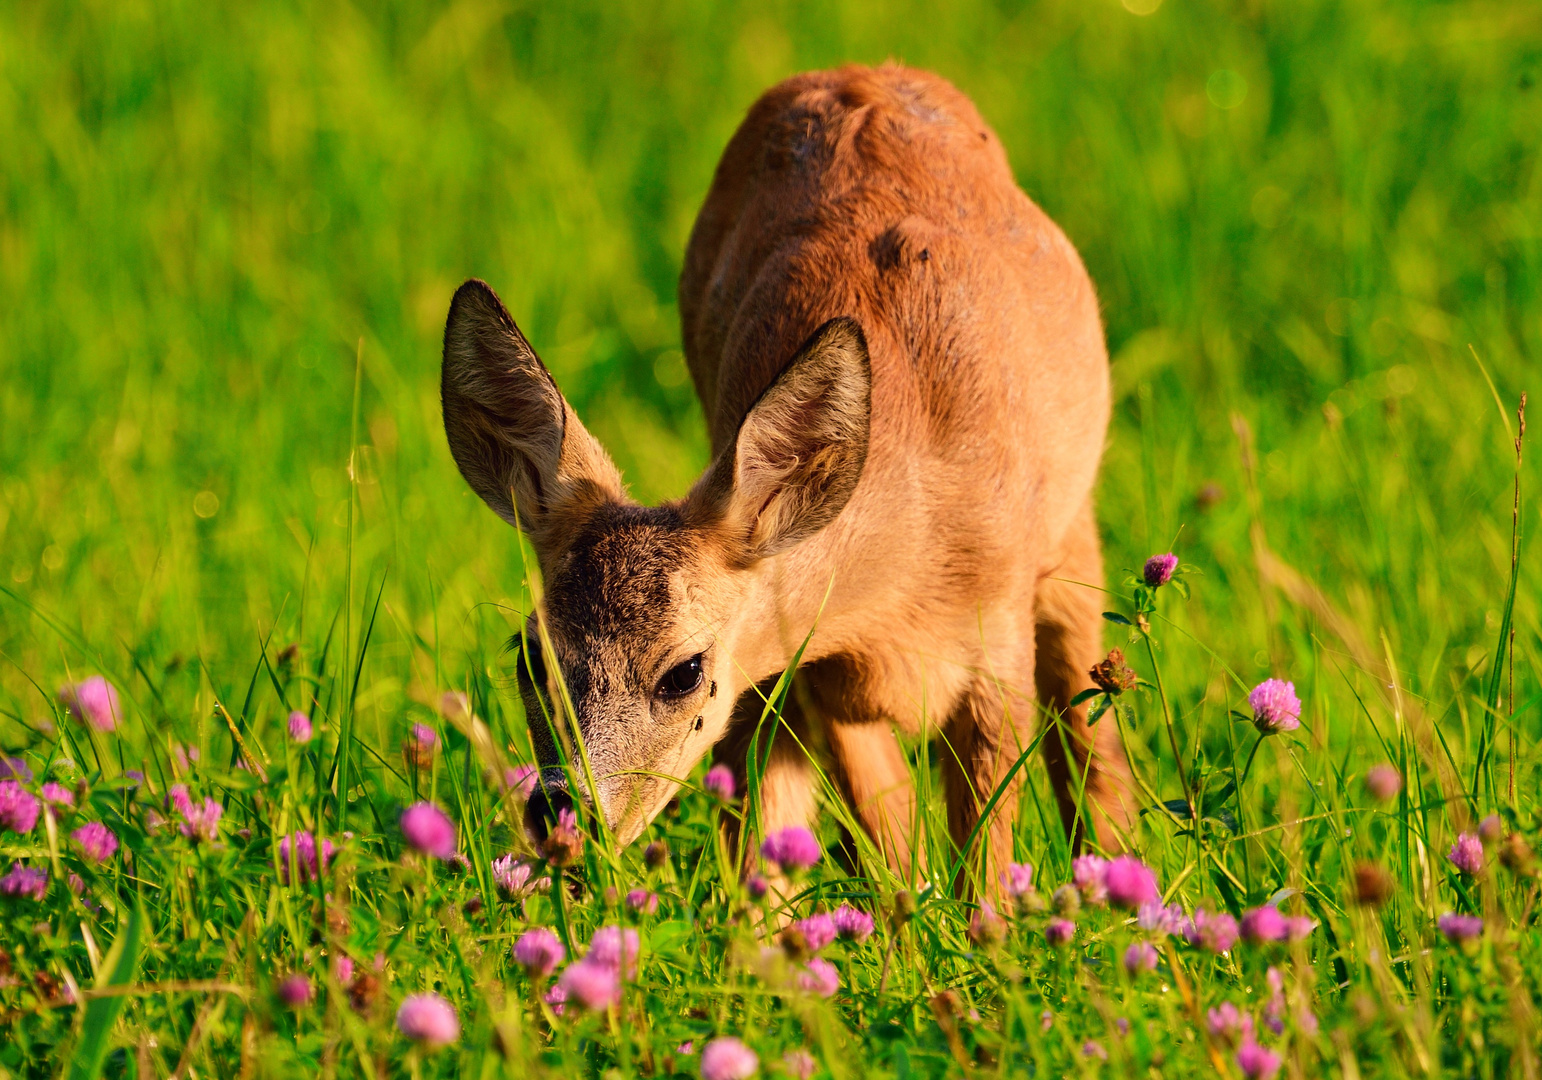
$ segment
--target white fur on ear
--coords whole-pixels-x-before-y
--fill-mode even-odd
[[[749,560],[771,556],[818,532],[836,517],[854,492],[866,461],[871,405],[871,371],[865,337],[857,320],[843,316],[821,325],[745,415],[732,449],[720,457],[699,486],[699,497],[716,505]]]

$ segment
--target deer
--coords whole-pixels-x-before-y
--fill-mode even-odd
[[[828,772],[883,861],[898,874],[924,873],[914,828],[920,814],[905,739],[935,739],[950,838],[959,853],[968,845],[987,894],[1011,858],[1023,759],[1037,736],[1064,828],[1078,847],[1091,829],[1105,850],[1127,843],[1135,820],[1128,763],[1113,725],[1091,726],[1075,698],[1101,654],[1103,565],[1092,496],[1110,416],[1110,374],[1098,303],[1088,272],[1067,237],[1017,185],[1001,142],[966,96],[940,76],[892,64],[798,74],[763,93],[727,144],[687,243],[678,290],[684,356],[710,433],[711,462],[683,499],[640,506],[491,287],[473,278],[455,292],[445,328],[441,390],[446,439],[465,482],[497,514],[528,537],[544,592],[524,629],[519,681],[541,774],[523,823],[538,842],[563,810],[599,817],[623,847],[638,838],[709,755],[745,778],[748,747],[761,748],[758,829],[816,825],[820,775],[807,747],[827,747]],[[766,688],[796,664],[780,721],[799,738],[752,739]],[[549,720],[565,700],[573,737]]]

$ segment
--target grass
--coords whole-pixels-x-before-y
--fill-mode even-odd
[[[83,785],[79,808],[0,838],[0,855],[50,872],[43,901],[0,896],[8,980],[0,990],[0,1071],[18,1076],[358,1075],[694,1074],[704,1039],[737,1034],[774,1074],[786,1050],[806,1048],[828,1075],[1239,1075],[1236,1059],[1199,1019],[1228,1001],[1264,1020],[1276,966],[1288,1001],[1283,1035],[1259,1031],[1293,1076],[1536,1075],[1537,879],[1501,867],[1464,877],[1444,857],[1458,833],[1488,813],[1537,846],[1541,691],[1534,452],[1517,478],[1514,409],[1542,346],[1542,13],[1532,3],[1167,3],[1143,17],[1112,1],[877,5],[217,5],[170,3],[0,6],[0,705],[0,745],[43,779]],[[1125,724],[1138,771],[1162,801],[1202,787],[1214,819],[1198,831],[1147,813],[1137,844],[1175,903],[1238,912],[1273,898],[1320,924],[1303,943],[1207,952],[1164,944],[1158,970],[1129,980],[1119,960],[1140,931],[1108,908],[1084,908],[1069,949],[1044,945],[1045,913],[1019,916],[999,947],[970,940],[971,904],[888,877],[828,814],[826,857],[795,904],[799,914],[848,900],[877,916],[873,939],[830,946],[843,988],[829,1000],[791,989],[761,955],[711,799],[689,792],[649,832],[673,853],[660,869],[591,843],[564,893],[500,900],[489,864],[517,843],[509,804],[463,731],[432,708],[446,689],[466,691],[498,757],[519,760],[527,743],[505,641],[531,599],[516,539],[462,485],[442,441],[435,387],[439,336],[452,287],[473,273],[494,283],[642,498],[678,495],[705,463],[706,442],[679,355],[674,285],[685,237],[723,144],[756,92],[796,69],[895,56],[944,73],[972,95],[1003,138],[1022,184],[1069,232],[1100,287],[1119,396],[1100,491],[1114,610],[1135,614],[1129,571],[1171,547],[1192,567],[1190,599],[1159,591],[1148,648],[1109,626],[1153,691],[1134,692]],[[629,919],[606,894],[645,883],[662,897],[620,1009],[552,1017],[508,955],[527,924],[557,925],[578,951],[596,926]],[[1017,843],[1045,897],[1071,873],[1040,762],[1030,755]],[[1293,679],[1305,704],[1301,731],[1266,741],[1241,785],[1252,729],[1231,720],[1248,687],[1271,674]],[[416,797],[451,811],[469,873],[404,853],[396,817]],[[457,1007],[461,1038],[438,1053],[412,1049],[391,1021],[404,996],[433,989]],[[66,718],[54,689],[97,673],[120,689],[125,723],[107,735]],[[224,807],[215,844],[148,827],[175,782]],[[274,839],[302,827],[341,845],[324,887],[279,862]],[[68,839],[81,817],[111,823],[124,850],[92,868]],[[1487,933],[1470,951],[1446,943],[1434,920],[1459,909],[1483,914]],[[1387,759],[1408,781],[1391,804],[1365,794],[1365,771]],[[440,752],[414,766],[399,751],[411,723],[434,725]],[[278,1005],[278,980],[306,972],[320,996],[298,1011]],[[1384,906],[1353,903],[1360,863],[1390,876]],[[296,747],[283,726],[292,707],[311,710],[320,736]],[[371,981],[334,977],[345,952]],[[936,807],[924,832],[947,863]]]

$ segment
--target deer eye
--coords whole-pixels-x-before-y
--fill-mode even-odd
[[[515,647],[516,675],[519,680],[530,684],[543,696],[547,689],[547,676],[543,652],[539,640],[533,636],[526,636],[522,638],[517,636],[511,642]]]
[[[668,669],[660,680],[655,691],[656,696],[666,699],[680,698],[693,692],[701,686],[703,679],[703,654],[698,654]]]

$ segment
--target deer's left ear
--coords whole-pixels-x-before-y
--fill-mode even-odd
[[[443,415],[449,447],[467,483],[500,517],[530,533],[538,552],[557,549],[585,515],[602,503],[625,499],[619,473],[597,441],[587,432],[548,371],[492,289],[474,278],[458,288],[450,308],[445,335],[441,383]]]
[[[871,404],[871,370],[866,340],[859,322],[842,316],[823,324],[807,341],[745,416],[733,445],[715,460],[689,498],[693,508],[718,519],[745,562],[779,553],[819,531],[838,516],[857,486],[867,457]]]

